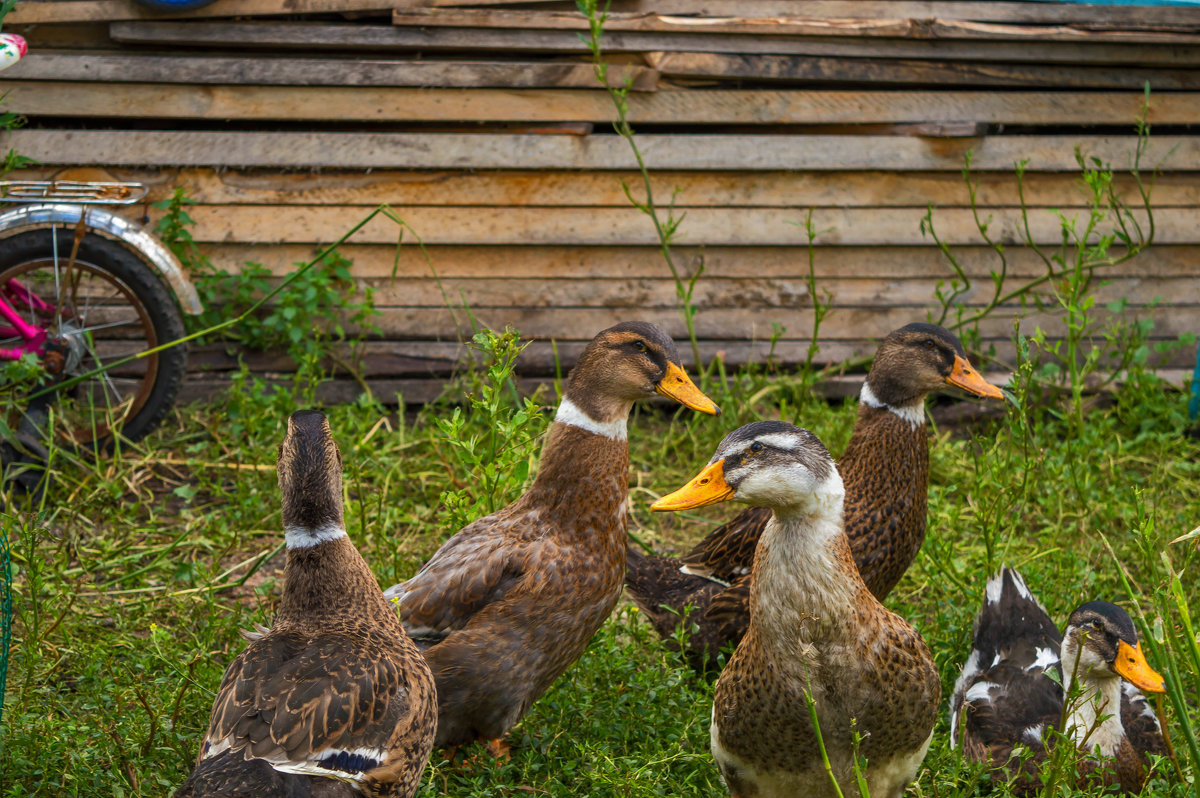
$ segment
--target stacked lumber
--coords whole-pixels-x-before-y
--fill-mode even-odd
[[[587,20],[562,0],[222,0],[190,14],[155,14],[128,0],[24,0],[4,22],[31,42],[31,54],[3,75],[6,108],[28,116],[31,124],[0,142],[42,163],[27,175],[107,176],[146,181],[157,201],[182,184],[195,201],[193,235],[212,262],[229,269],[254,260],[281,278],[385,202],[391,205],[427,246],[395,249],[399,229],[379,216],[343,247],[356,280],[376,290],[380,329],[360,352],[363,373],[379,394],[429,399],[463,357],[471,317],[498,328],[510,323],[535,340],[521,366],[532,377],[569,364],[596,330],[622,319],[643,317],[684,336],[674,285],[649,220],[629,204],[622,185],[644,194],[630,146],[613,132],[614,104],[596,79],[585,41]],[[811,208],[816,276],[836,307],[821,327],[820,360],[840,360],[870,352],[872,339],[936,309],[935,292],[951,278],[948,262],[920,224],[932,204],[938,235],[955,249],[972,284],[959,300],[970,308],[989,302],[997,256],[982,240],[975,220],[990,218],[988,236],[1007,247],[1007,286],[1045,274],[1045,263],[1022,239],[1050,248],[1062,239],[1057,212],[1084,217],[1077,151],[1124,168],[1138,145],[1133,126],[1152,87],[1147,117],[1155,131],[1142,162],[1145,178],[1158,166],[1153,195],[1156,246],[1104,275],[1097,302],[1124,300],[1131,315],[1153,315],[1155,342],[1193,332],[1200,303],[1200,138],[1191,132],[1200,121],[1200,9],[919,0],[614,0],[602,40],[611,84],[629,86],[629,112],[660,203],[676,197],[678,261],[688,272],[705,269],[695,288],[701,356],[740,364],[772,357],[784,364],[804,359],[812,322],[805,220]],[[1006,359],[1013,320],[1062,334],[1054,313],[1014,303],[997,309],[981,324],[982,344]],[[218,390],[237,359],[219,346],[196,352],[196,391]],[[977,186],[975,211],[960,173],[968,152]],[[263,373],[288,369],[278,355],[249,358]],[[1116,192],[1133,202],[1137,186],[1127,174],[1116,180]],[[1024,160],[1025,225],[1013,166]],[[330,396],[351,396],[356,384],[347,378]],[[1184,366],[1192,354],[1177,350],[1167,365]]]

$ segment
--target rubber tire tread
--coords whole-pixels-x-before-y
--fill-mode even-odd
[[[81,240],[78,259],[108,272],[123,282],[143,305],[161,344],[180,339],[185,333],[183,321],[175,298],[157,273],[127,246],[90,232]],[[122,436],[133,441],[140,440],[160,424],[173,405],[182,385],[187,365],[186,345],[180,345],[160,352],[155,384],[145,404],[137,414],[127,420],[121,431]],[[0,241],[0,272],[17,265],[52,255],[51,229],[39,229],[18,234]],[[70,253],[74,238],[74,230],[59,228],[57,232],[60,257]]]

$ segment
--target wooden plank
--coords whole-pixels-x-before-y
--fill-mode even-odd
[[[62,81],[108,81],[128,83],[180,83],[183,75],[187,84],[231,84],[320,86],[411,86],[457,88],[594,88],[598,85],[593,66],[587,63],[367,60],[352,58],[250,58],[244,57],[36,52],[5,72],[4,79]],[[609,68],[609,82],[616,87],[628,82],[635,91],[654,91],[658,74],[648,67],[614,64]]]
[[[618,116],[611,97],[602,89],[423,89],[340,86],[334,90],[301,86],[216,86],[98,83],[70,83],[0,79],[8,111],[31,116],[104,116],[140,119],[234,119],[336,121],[417,121],[612,122]],[[629,120],[635,124],[861,125],[969,121],[1016,125],[1129,125],[1137,118],[1145,98],[1139,92],[837,91],[695,91],[629,95]],[[1147,119],[1155,125],[1200,123],[1200,93],[1155,95]]]
[[[624,308],[632,312],[653,308],[677,308],[678,302],[674,282],[665,274],[653,279],[578,279],[573,277],[516,279],[505,276],[482,278],[381,278],[360,281],[374,290],[374,301],[378,307],[439,307],[468,305],[473,309],[489,307],[593,307]],[[781,278],[702,278],[696,285],[693,302],[702,312],[714,308],[756,308],[766,312],[812,306],[806,282],[798,275]],[[835,307],[925,306],[934,304],[938,287],[945,287],[945,276],[927,278],[899,279],[823,277],[818,286],[820,293],[828,292]],[[1105,276],[1090,294],[1098,304],[1124,300],[1134,307],[1169,301],[1171,305],[1200,306],[1200,281],[1194,277],[1160,278]],[[955,300],[963,307],[980,307],[994,296],[991,280],[977,280]],[[1048,287],[1039,296],[1054,305],[1053,289]],[[1023,283],[1019,278],[1008,282],[1010,291]]]
[[[396,208],[396,213],[428,244],[495,245],[631,245],[650,246],[658,242],[652,224],[635,208],[469,208],[420,206]],[[195,223],[192,234],[196,241],[262,243],[326,243],[336,240],[367,217],[365,209],[355,206],[295,206],[282,213],[277,206],[196,206],[188,210]],[[766,245],[795,246],[807,244],[803,210],[768,208],[690,208],[674,238],[679,245],[742,246]],[[813,226],[822,232],[817,241],[823,245],[873,245],[928,246],[933,242],[920,231],[925,208],[819,208],[812,214]],[[1168,208],[1154,212],[1156,241],[1165,244],[1200,244],[1195,208]],[[982,243],[970,209],[946,208],[937,210],[933,221],[942,240],[955,246]],[[992,239],[1009,246],[1022,242],[1022,218],[1015,209],[987,209]],[[1056,245],[1062,237],[1057,211],[1048,208],[1029,211],[1028,227],[1037,244]],[[400,228],[381,214],[356,233],[351,240],[356,243],[388,243],[396,241]],[[1082,223],[1088,212],[1083,208],[1061,208],[1061,213]]]
[[[360,374],[374,385],[390,378],[439,377],[444,379],[453,373],[472,367],[473,361],[466,347],[454,341],[387,340],[362,342],[353,349],[332,343],[331,348],[342,363],[355,362]],[[807,358],[807,341],[797,338],[778,340],[773,349],[769,341],[705,340],[698,341],[702,363],[708,364],[719,355],[730,365],[766,364],[769,357],[781,374],[785,374]],[[230,352],[224,344],[189,348],[189,383],[201,379],[219,377],[238,370],[242,361],[256,374],[273,373],[291,374],[296,370],[294,362],[283,353],[247,351]],[[529,343],[517,361],[517,373],[524,375],[554,375],[557,366],[566,369],[573,365],[585,347],[585,341],[527,339]],[[815,362],[819,364],[842,362],[872,355],[876,346],[875,340],[827,340],[821,340]],[[1014,362],[1015,348],[1009,338],[982,339],[982,348],[996,351],[995,357],[1002,362]],[[1179,347],[1165,362],[1175,366],[1191,366],[1191,352]],[[862,373],[842,375],[847,382],[845,396],[854,395],[863,382]],[[690,347],[680,340],[679,353],[683,364],[689,368],[695,367]],[[345,373],[336,360],[328,364],[333,375]],[[924,321],[925,315],[913,314],[911,321]]]
[[[497,330],[510,325],[533,337],[585,340],[597,331],[629,319],[632,312],[623,308],[505,308],[472,308],[472,316],[481,324]],[[803,308],[765,312],[757,308],[726,309],[717,307],[697,314],[695,324],[699,338],[770,340],[776,323],[784,325],[794,336],[804,337],[811,326],[811,309]],[[914,320],[923,320],[927,306],[837,308],[821,323],[822,338],[852,340],[880,337]],[[454,339],[458,335],[469,335],[471,328],[466,315],[460,310],[455,314],[448,309],[404,308],[383,315],[376,320],[384,338],[397,337],[438,340]],[[1062,338],[1066,327],[1058,314],[1030,312],[1019,308],[1000,308],[980,323],[981,334],[992,339],[1011,335],[1015,321],[1019,321],[1021,334],[1030,336],[1040,327],[1050,338]],[[1199,306],[1161,306],[1143,313],[1154,320],[1155,337],[1168,340],[1183,334],[1194,334]],[[644,309],[637,312],[637,318],[657,324],[673,337],[686,338],[686,327],[677,309]],[[1101,325],[1112,315],[1102,308],[1094,315]]]
[[[1109,27],[1200,26],[1200,10],[1193,7],[1138,7],[1038,4],[1013,2],[913,2],[857,0],[811,0],[802,6],[805,16],[832,17],[946,19],[1042,24],[1075,23]],[[64,2],[23,2],[9,13],[7,24],[52,23],[172,18],[209,18],[382,11],[442,7],[550,3],[554,0],[287,0],[221,0],[203,8],[177,14],[152,11],[129,0],[68,0]],[[795,3],[776,0],[618,0],[611,8],[619,13],[702,14],[710,16],[737,16],[770,17],[795,15]],[[554,5],[569,8],[574,4],[559,2]]]
[[[666,51],[845,56],[888,58],[929,58],[976,61],[1000,60],[1018,62],[1136,64],[1142,66],[1200,64],[1200,46],[1190,44],[1054,42],[933,39],[870,39],[841,36],[816,37],[686,33],[633,32],[610,32],[603,37],[606,54]],[[223,49],[250,48],[301,48],[307,51],[339,49],[360,52],[379,50],[488,50],[502,52],[554,52],[585,53],[589,50],[576,31],[533,31],[506,29],[410,27],[308,23],[142,22],[111,22],[110,35],[114,41],[131,44],[219,47]]]
[[[198,169],[138,170],[83,167],[26,169],[10,173],[9,179],[136,181],[149,185],[151,203],[168,198],[176,186],[186,187],[191,200],[210,205],[356,205],[371,208],[388,201],[394,205],[629,207],[622,183],[628,185],[636,198],[645,199],[640,174],[629,172],[521,171],[483,172],[397,171],[294,173]],[[664,202],[674,193],[675,207],[772,207],[799,208],[830,206],[859,207],[951,207],[968,205],[968,193],[960,174],[873,171],[869,172],[655,172],[650,177],[656,198]],[[1085,194],[1077,175],[1068,173],[1035,173],[1024,176],[1025,200],[1030,207],[1078,206]],[[1167,173],[1157,177],[1152,193],[1153,207],[1200,207],[1200,182],[1189,174]],[[977,175],[977,201],[982,208],[1019,206],[1016,175],[983,171]],[[1137,193],[1129,175],[1116,174],[1113,187],[1130,203]]]
[[[1155,69],[1026,64],[835,58],[765,55],[741,55],[710,53],[646,53],[647,61],[665,76],[802,83],[867,83],[879,85],[945,85],[1019,87],[1123,88],[1138,91],[1148,82],[1155,91],[1197,90],[1200,86],[1200,71],[1177,69]]]
[[[611,13],[604,24],[605,38],[615,32],[679,33],[692,34],[743,34],[759,36],[849,36],[875,38],[1064,41],[1195,44],[1198,39],[1191,29],[1182,27],[1176,30],[1109,30],[1073,25],[1021,25],[933,18],[863,18],[856,14],[839,18],[826,18],[794,13],[756,18],[743,15],[716,17],[675,16],[658,13],[618,13]],[[412,9],[393,13],[393,23],[402,26],[437,26],[463,28],[538,30],[589,30],[589,21],[579,13],[534,10],[486,9]]]
[[[657,247],[584,247],[430,246],[424,251],[408,243],[397,252],[393,245],[347,244],[340,249],[341,254],[352,261],[351,272],[355,279],[404,278],[429,278],[435,273],[443,279],[478,279],[502,275],[516,279],[574,278],[585,282],[597,279],[664,280],[670,273]],[[814,250],[814,268],[819,282],[843,278],[908,279],[948,279],[953,275],[943,254],[934,247],[818,246]],[[704,270],[701,280],[750,278],[800,280],[809,272],[806,248],[753,246],[749,247],[679,247],[674,250],[675,262],[683,274],[690,278],[703,263]],[[1174,279],[1200,277],[1200,246],[1156,245],[1121,265],[1096,271],[1097,279]],[[314,256],[314,246],[298,244],[201,243],[201,250],[218,266],[234,272],[247,260],[263,264],[275,276],[287,275]],[[980,245],[955,248],[956,256],[970,279],[990,282],[990,273],[1001,268],[996,253]],[[1007,248],[1009,278],[1026,279],[1046,273],[1045,265],[1028,247]]]
[[[449,134],[184,131],[27,130],[0,132],[0,148],[11,148],[46,165],[281,167],[285,168],[548,169],[628,170],[635,164],[626,142],[615,136],[550,136],[495,134]],[[1132,136],[991,136],[974,139],[922,139],[915,137],[838,135],[643,135],[637,141],[650,170],[799,170],[822,171],[889,169],[901,171],[960,171],[967,151],[973,152],[973,168],[980,171],[1009,171],[1017,160],[1028,160],[1028,171],[1077,171],[1075,149],[1118,165],[1127,164],[1137,142]],[[1163,170],[1195,170],[1200,168],[1200,138],[1191,136],[1154,136],[1142,164],[1160,164]]]
[[[25,81],[0,80],[7,110],[28,116],[146,118],[406,122],[436,121],[613,122],[617,115],[611,99],[603,89],[429,89],[377,87],[213,86]],[[735,91],[693,90],[630,95],[628,119],[633,123],[682,124],[875,124],[952,122],[961,121],[1023,125],[1130,124],[1137,118],[1145,97],[1139,92],[1108,93],[1020,92],[837,91],[825,92],[757,90]],[[1200,124],[1200,94],[1161,93],[1154,96],[1147,119],[1154,124]]]

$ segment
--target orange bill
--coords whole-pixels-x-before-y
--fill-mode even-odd
[[[995,399],[1003,399],[1004,395],[1000,389],[986,381],[971,365],[964,357],[957,355],[950,375],[945,378],[947,383],[960,388],[977,396]]]
[[[682,368],[675,364],[668,362],[666,373],[657,385],[656,390],[659,394],[670,398],[694,410],[716,416],[721,414],[720,409],[712,400],[699,390]]]
[[[677,511],[705,506],[729,500],[733,497],[735,490],[725,482],[723,470],[724,459],[707,466],[703,471],[684,486],[676,491],[659,499],[651,507],[651,511]]]
[[[1139,645],[1131,646],[1123,641],[1119,641],[1117,657],[1113,668],[1117,673],[1136,687],[1146,692],[1161,693],[1165,692],[1164,678],[1150,667],[1141,650]]]

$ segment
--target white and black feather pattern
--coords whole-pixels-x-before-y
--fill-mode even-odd
[[[960,734],[959,722],[965,703],[995,700],[977,688],[984,681],[995,685],[995,680],[986,678],[989,672],[1001,666],[1017,668],[1031,676],[1039,675],[1048,668],[1054,668],[1057,680],[1061,681],[1059,670],[1060,633],[1045,609],[1029,590],[1020,574],[1014,570],[1006,567],[988,581],[985,591],[985,601],[974,625],[973,648],[955,685],[950,702],[951,748],[958,745]],[[1045,682],[1052,687],[1058,687],[1052,681],[1039,679],[1033,683]],[[1061,688],[1057,688],[1057,700],[1061,703]]]

